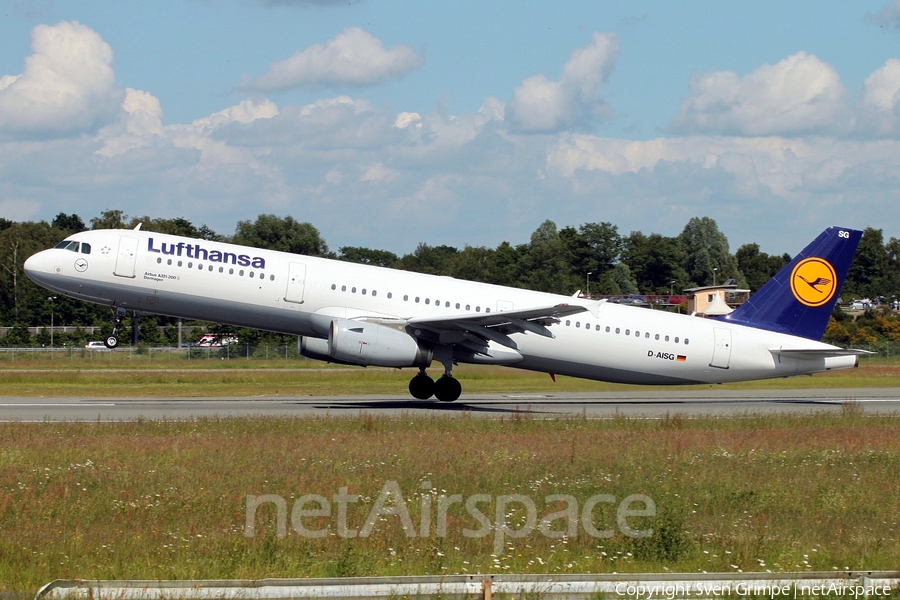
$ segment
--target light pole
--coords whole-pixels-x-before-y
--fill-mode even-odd
[[[674,292],[673,292],[675,280],[671,280],[670,283],[670,296],[672,296]],[[671,303],[671,300],[670,301]]]
[[[713,270],[713,277],[714,275],[713,285],[715,288],[716,284],[716,279],[717,267],[714,267]]]
[[[54,346],[54,321],[53,302],[56,298],[55,296],[51,296],[47,298],[47,299],[50,304],[51,324],[50,330],[51,342],[51,350]]]
[[[589,300],[590,298],[590,294],[589,285],[590,277],[592,274],[592,272],[587,272],[586,277],[586,296]]]

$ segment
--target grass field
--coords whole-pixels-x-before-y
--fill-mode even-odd
[[[75,396],[100,397],[165,396],[241,396],[381,394],[405,394],[409,380],[415,373],[415,369],[394,369],[346,367],[309,360],[219,359],[187,360],[162,353],[158,358],[122,352],[80,352],[73,356],[51,358],[47,356],[24,354],[17,357],[0,355],[0,396]],[[577,392],[639,390],[641,386],[629,386],[562,377],[553,382],[548,375],[500,367],[461,365],[453,370],[466,393]],[[719,386],[712,385],[681,387],[676,389],[735,389],[891,387],[900,386],[900,359],[869,358],[862,361],[861,368],[807,376]],[[440,369],[431,369],[433,375],[439,373]],[[664,389],[659,387],[648,387],[643,389]]]
[[[663,420],[534,419],[525,414],[501,419],[361,415],[353,418],[213,419],[174,422],[86,423],[0,423],[0,592],[29,594],[54,578],[119,579],[241,578],[462,573],[524,573],[896,569],[900,561],[900,416],[870,416],[850,401],[842,414],[747,416],[735,419],[669,417]],[[192,365],[108,365],[102,370],[32,360],[0,364],[2,394],[153,395],[223,395],[404,392],[410,371],[309,369],[291,363],[236,365],[229,361],[190,361]],[[601,384],[489,368],[459,369],[467,391],[622,389]],[[897,386],[900,369],[895,362],[874,361],[857,370],[766,383],[834,387]],[[624,499],[637,495],[655,503],[655,514],[627,516],[624,530],[616,512]],[[263,502],[252,515],[253,535],[248,535],[248,505],[263,495],[285,501],[284,537],[278,536],[277,504]],[[629,530],[652,531],[648,537],[631,537]],[[645,499],[624,508],[648,508]]]

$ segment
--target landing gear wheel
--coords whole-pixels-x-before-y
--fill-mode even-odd
[[[460,397],[462,389],[460,383],[453,376],[445,375],[434,383],[434,394],[437,399],[444,402],[451,402],[456,400]]]
[[[118,346],[119,342],[118,338],[114,335],[110,335],[105,338],[104,343],[106,347],[110,349],[114,349]]]
[[[433,379],[432,379],[423,372],[421,372],[411,379],[409,385],[409,392],[415,399],[424,400],[431,398],[434,394],[436,385]]]

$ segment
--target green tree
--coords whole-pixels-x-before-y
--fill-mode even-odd
[[[727,238],[720,231],[715,221],[708,217],[693,217],[686,225],[679,237],[679,241],[684,258],[683,267],[691,284],[699,286],[725,282],[730,277],[741,281],[744,279],[738,270],[736,261],[730,253]]]
[[[594,280],[598,280],[603,274],[611,269],[619,259],[622,246],[622,239],[617,230],[617,226],[604,222],[602,223],[587,223],[582,225],[576,230],[571,227],[566,227],[559,231],[559,236],[565,247],[571,261],[569,269],[573,275],[577,275],[581,278],[586,278],[587,273],[591,273]]]
[[[522,268],[522,275],[521,280],[526,288],[569,295],[583,285],[581,276],[576,277],[572,275],[571,256],[553,221],[546,220],[532,233],[530,243],[522,256],[521,264]]]
[[[123,210],[111,209],[102,212],[100,216],[91,218],[91,229],[125,229],[129,228],[126,222],[126,216]]]
[[[420,243],[412,254],[402,256],[397,263],[398,268],[415,272],[439,275],[451,275],[453,261],[458,251],[455,247],[443,245],[437,246],[431,246],[425,243]]]
[[[68,235],[86,230],[87,229],[82,219],[76,214],[67,215],[61,211],[51,222],[51,226],[55,228],[63,231]]]
[[[884,275],[888,270],[888,254],[885,247],[882,230],[868,227],[863,232],[861,239],[847,276],[843,290],[847,293],[861,297],[875,298],[887,293]]]
[[[238,221],[236,232],[231,241],[237,244],[312,256],[328,256],[328,250],[327,245],[317,229],[308,222],[299,222],[290,216],[282,218],[272,214],[262,214],[254,221]]]
[[[684,288],[689,278],[682,267],[684,257],[678,239],[655,234],[647,236],[640,232],[633,232],[623,241],[622,261],[629,266],[633,278],[640,290],[645,293],[667,293]]]
[[[360,264],[364,264],[390,268],[397,264],[399,257],[392,252],[361,247],[356,247],[344,246],[339,249],[339,260]]]
[[[751,292],[758,290],[763,285],[792,259],[787,253],[781,256],[767,254],[760,251],[758,244],[752,243],[741,246],[735,254],[735,258],[740,271],[744,276]]]

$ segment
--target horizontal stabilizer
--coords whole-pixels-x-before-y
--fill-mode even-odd
[[[866,350],[834,348],[826,349],[793,349],[780,348],[769,350],[773,354],[801,360],[816,360],[830,357],[871,355],[875,353]]]

